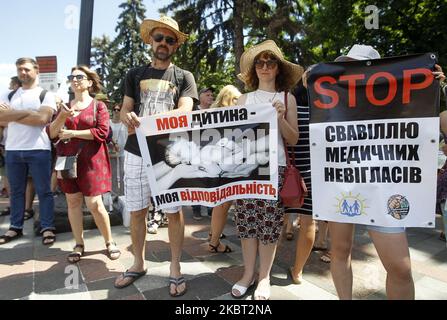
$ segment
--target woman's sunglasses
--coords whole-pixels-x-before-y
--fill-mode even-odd
[[[163,41],[164,38],[165,40],[165,42],[169,45],[173,46],[176,42],[177,44],[177,39],[174,38],[170,36],[166,36],[162,34],[156,34],[151,37],[155,40],[153,41],[159,42]]]
[[[266,66],[267,64],[267,69],[273,69],[277,66],[278,62],[277,60],[270,59],[268,60],[257,60],[255,61],[255,65],[256,69],[263,69],[265,64]]]
[[[72,82],[75,79],[79,81],[83,80],[84,79],[89,79],[84,75],[71,75],[67,76],[68,81]]]

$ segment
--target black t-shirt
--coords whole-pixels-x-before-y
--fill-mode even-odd
[[[149,65],[130,69],[126,76],[124,84],[124,95],[132,98],[135,102],[133,111],[140,117],[166,112],[177,109],[180,97],[190,97],[197,102],[198,98],[197,89],[194,77],[191,72],[179,68],[172,65],[168,68],[164,70],[155,69]],[[136,155],[141,156],[136,134],[128,135],[128,139],[125,146],[125,150]]]

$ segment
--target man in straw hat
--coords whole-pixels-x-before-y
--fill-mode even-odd
[[[193,76],[189,71],[183,70],[171,63],[171,59],[181,44],[185,42],[188,36],[180,31],[176,21],[166,16],[162,16],[159,20],[148,19],[143,21],[140,30],[141,36],[144,42],[151,45],[153,56],[151,63],[129,70],[126,76],[124,84],[124,97],[120,115],[121,120],[128,128],[129,134],[125,149],[125,176],[124,180],[126,207],[131,213],[131,221],[130,226],[134,258],[134,264],[116,279],[115,287],[124,288],[146,273],[144,258],[146,230],[146,219],[151,193],[148,178],[143,167],[143,162],[135,133],[135,127],[139,126],[139,117],[164,112],[191,111],[195,100],[197,100],[197,90],[195,81]],[[180,270],[180,260],[184,235],[184,221],[180,206],[163,211],[168,214],[169,225],[168,229],[171,252],[171,259],[169,285],[169,294],[174,297],[183,295],[186,291],[186,284]]]

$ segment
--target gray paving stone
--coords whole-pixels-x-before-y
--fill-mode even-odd
[[[28,275],[26,276],[17,278],[17,277],[12,278],[10,277],[0,279],[0,288],[2,288],[0,291],[0,300],[6,300],[17,299],[22,297],[29,296],[33,291],[33,285],[34,275]]]
[[[114,279],[104,279],[86,284],[90,294],[93,300],[106,300],[104,299],[112,300],[122,298],[136,294],[140,293],[139,292],[136,287],[132,284],[125,288],[120,289],[114,288]]]

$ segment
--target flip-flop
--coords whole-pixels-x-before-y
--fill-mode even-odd
[[[138,279],[143,276],[147,273],[147,269],[146,269],[141,272],[134,272],[126,270],[126,271],[122,273],[122,280],[126,279],[124,278],[129,278],[132,280],[128,282],[127,282],[123,285],[119,285],[115,283],[114,286],[119,289],[124,288],[130,285],[136,281]]]
[[[179,277],[180,278],[169,277],[169,293],[171,297],[179,297],[184,295],[187,291],[187,287],[185,285],[185,289],[183,291],[179,292],[177,290],[178,286],[186,282],[183,276]],[[171,284],[174,284],[175,286],[176,293],[175,294],[171,293]]]

